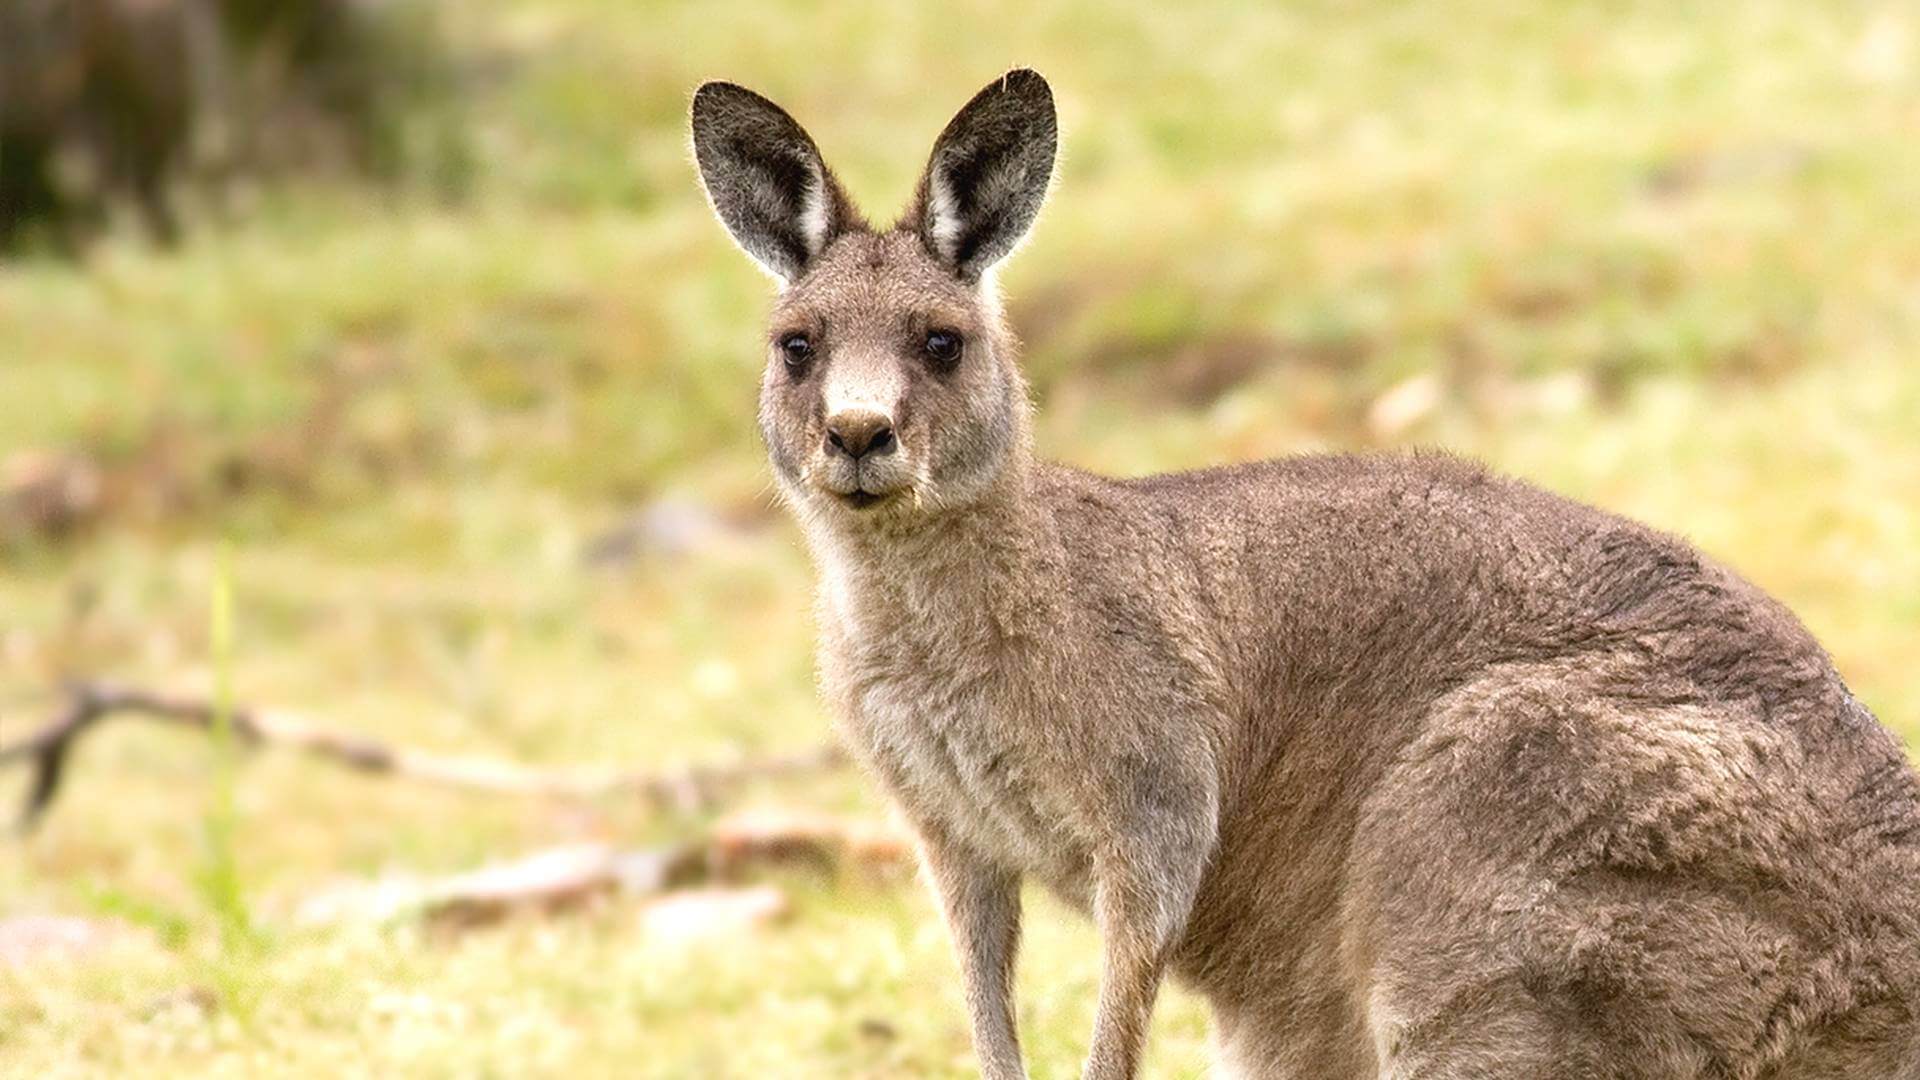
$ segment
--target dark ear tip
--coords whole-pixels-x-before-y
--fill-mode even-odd
[[[995,88],[1023,99],[1033,105],[1051,107],[1053,98],[1051,88],[1047,80],[1031,68],[1016,68],[1005,73],[998,82]]]
[[[701,84],[695,91],[692,99],[691,112],[696,119],[713,114],[714,110],[741,105],[769,105],[773,104],[760,95],[740,85],[722,80],[711,80]]]
[[[1050,95],[1050,87],[1046,79],[1033,69],[1021,67],[1009,70],[1001,78],[1002,85],[1008,89],[1023,93],[1045,93]]]

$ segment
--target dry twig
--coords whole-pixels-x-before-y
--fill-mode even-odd
[[[505,761],[438,755],[382,743],[365,735],[317,726],[296,715],[276,710],[236,706],[231,715],[232,730],[244,745],[291,747],[356,770],[418,780],[454,788],[493,793],[579,799],[632,795],[661,807],[688,808],[709,804],[719,791],[753,780],[809,775],[841,768],[847,761],[839,747],[825,746],[792,754],[662,772],[603,769],[543,769]],[[0,767],[23,759],[33,762],[34,776],[21,812],[20,828],[30,830],[56,798],[72,748],[80,737],[111,716],[130,716],[205,731],[212,730],[216,711],[212,701],[101,682],[75,682],[55,719],[32,736],[0,748]]]

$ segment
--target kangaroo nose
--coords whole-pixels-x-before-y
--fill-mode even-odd
[[[879,455],[891,452],[897,443],[888,417],[871,412],[838,415],[829,420],[826,438],[830,447],[856,461],[868,455]]]

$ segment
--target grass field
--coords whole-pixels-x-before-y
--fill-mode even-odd
[[[1124,474],[1329,448],[1439,445],[1685,535],[1786,600],[1827,644],[1858,695],[1909,740],[1920,740],[1920,14],[1900,2],[1222,4],[897,5],[461,0],[444,17],[467,78],[475,180],[462,201],[293,186],[267,193],[243,223],[207,224],[172,253],[116,238],[76,265],[38,258],[0,264],[0,461],[27,450],[81,454],[101,470],[98,520],[69,538],[0,540],[0,743],[49,718],[60,679],[95,674],[200,692],[216,681],[208,611],[228,544],[237,629],[224,665],[238,694],[416,747],[556,764],[676,765],[814,745],[829,728],[812,689],[809,571],[796,534],[772,506],[752,420],[767,285],[713,223],[687,160],[683,110],[702,78],[733,77],[787,104],[872,213],[902,204],[935,133],[977,86],[1015,63],[1042,69],[1061,98],[1065,156],[1050,210],[1003,278],[1039,400],[1044,453]],[[645,942],[626,901],[449,936],[415,925],[313,930],[292,919],[298,901],[333,882],[397,868],[438,873],[577,839],[646,846],[701,824],[612,800],[585,806],[459,795],[266,752],[237,765],[230,832],[234,890],[218,885],[219,760],[205,738],[123,723],[90,738],[45,826],[0,848],[0,912],[113,916],[143,929],[74,961],[0,969],[0,1074],[965,1077],[971,1065],[944,934],[918,889],[791,876],[796,913],[781,927],[691,950]],[[1020,985],[1022,1027],[1036,1077],[1072,1076],[1092,1017],[1094,935],[1036,893]],[[595,561],[583,555],[639,507],[700,507],[729,523],[727,542]],[[1207,1063],[1204,1010],[1176,990],[1158,1012],[1150,1076],[1197,1076]],[[853,776],[746,791],[739,801],[885,813],[868,784]]]

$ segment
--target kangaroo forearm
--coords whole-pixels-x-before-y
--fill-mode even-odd
[[[989,1080],[1025,1080],[1013,1007],[1013,980],[1020,930],[1019,878],[1016,874],[983,862],[934,835],[925,840],[927,868],[948,925],[961,972],[973,1038],[983,1075]]]

